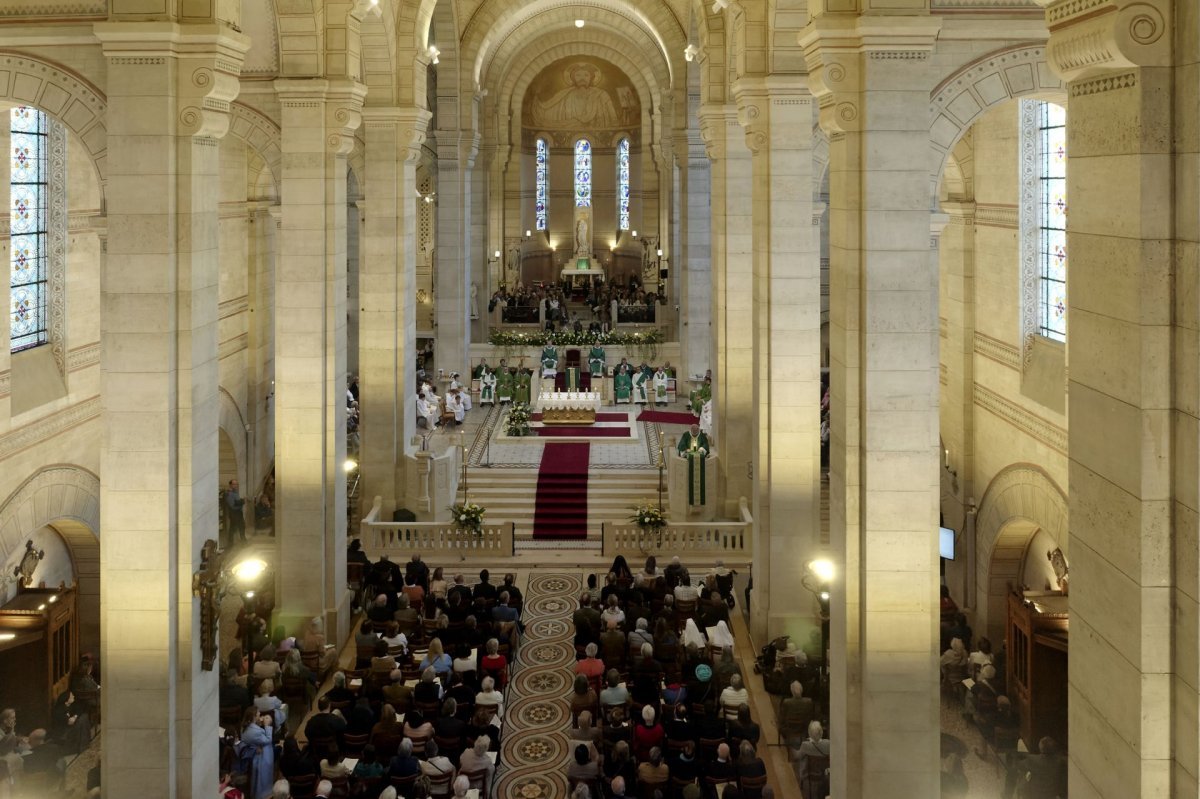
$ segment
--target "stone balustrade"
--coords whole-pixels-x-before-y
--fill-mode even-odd
[[[514,525],[510,522],[491,524],[485,523],[479,535],[459,529],[447,522],[387,522],[379,520],[382,500],[376,496],[372,509],[360,524],[360,538],[364,550],[373,558],[388,554],[394,562],[397,554],[404,555],[415,551],[433,559],[439,553],[451,553],[466,559],[509,557],[514,555]]]
[[[602,524],[602,543],[604,557],[614,557],[618,554],[629,556],[674,555],[689,558],[722,558],[727,565],[747,564],[751,561],[753,521],[747,500],[743,497],[739,502],[740,521],[724,521],[669,523],[662,529],[661,540],[656,535],[642,532],[636,524],[628,521],[607,521]]]

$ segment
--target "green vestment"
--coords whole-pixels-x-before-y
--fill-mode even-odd
[[[513,390],[513,375],[506,370],[501,372],[497,375],[497,397],[500,402],[504,402],[511,401]]]
[[[605,352],[603,348],[598,346],[593,346],[590,351],[589,358],[590,373],[593,378],[598,378],[603,376],[605,367]]]
[[[614,377],[614,391],[616,400],[627,402],[630,400],[632,389],[632,382],[629,375],[618,371]]]
[[[530,400],[531,374],[522,371],[516,378],[514,397],[515,402],[520,403],[529,404]]]

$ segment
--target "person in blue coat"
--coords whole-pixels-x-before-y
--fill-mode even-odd
[[[270,799],[275,779],[272,715],[268,713],[259,713],[253,706],[246,710],[243,719],[243,728],[237,750],[241,769],[247,773],[247,796],[251,799]]]

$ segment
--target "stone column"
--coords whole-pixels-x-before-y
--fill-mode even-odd
[[[364,516],[375,496],[383,497],[382,518],[390,520],[392,511],[403,504],[405,456],[415,425],[415,208],[416,198],[415,170],[430,113],[416,108],[368,108],[364,110],[366,171],[368,175],[365,235],[360,292],[360,399],[364,422],[361,450]]]
[[[734,106],[719,106],[700,109],[701,134],[711,161],[712,189],[712,322],[715,329],[713,359],[714,429],[720,466],[718,498],[724,515],[736,518],[739,497],[751,498],[752,482],[753,401],[752,390],[753,352],[753,329],[751,231],[752,166]]]
[[[943,469],[942,479],[955,502],[946,519],[947,526],[960,530],[964,529],[966,502],[975,495],[973,484],[973,412],[975,307],[974,296],[975,203],[971,200],[955,200],[941,203],[948,222],[941,231],[938,252],[940,271],[939,325],[944,325],[945,336],[940,338],[941,397],[940,410],[940,433],[943,446],[950,451],[951,471]],[[951,591],[974,605],[974,596],[951,585]]]
[[[1197,472],[1195,138],[1196,51],[1194,5],[1162,1],[1139,4],[1054,2],[1046,10],[1052,32],[1046,53],[1069,87],[1068,134],[1069,373],[1070,593],[1071,650],[1069,671],[1070,789],[1071,796],[1180,796],[1196,794],[1197,593],[1195,544]],[[1190,15],[1178,55],[1187,68],[1172,74],[1173,12],[1182,23],[1185,7]],[[1178,127],[1173,130],[1172,95],[1180,102]],[[1171,148],[1177,134],[1182,150],[1177,164]],[[1175,194],[1173,175],[1183,182]]]
[[[276,496],[275,525],[278,549],[276,609],[280,620],[291,631],[301,619],[323,615],[330,636],[342,641],[348,631],[349,598],[345,585],[346,488],[343,465],[346,455],[346,218],[347,156],[353,146],[353,133],[360,123],[364,87],[348,80],[276,80],[281,110],[282,164],[280,257],[276,275]]]
[[[820,280],[819,248],[806,221],[812,217],[812,137],[794,135],[812,124],[812,99],[803,76],[773,76],[765,78],[740,78],[733,89],[752,162],[753,310],[752,314],[754,353],[752,368],[754,487],[753,492],[755,587],[752,597],[752,635],[760,642],[785,633],[804,643],[820,621],[814,614],[814,597],[795,587],[809,561],[817,556],[820,543]]]
[[[219,25],[97,23],[108,70],[108,251],[101,274],[102,343],[101,562],[104,744],[101,759],[105,792],[111,796],[208,797],[217,790],[218,672],[201,669],[198,601],[192,595],[192,574],[199,569],[204,541],[217,539],[218,385],[217,335],[219,140],[227,132],[229,103],[239,93],[238,75],[249,40]]]
[[[818,16],[802,36],[813,94],[819,98],[821,124],[830,134],[831,275],[830,310],[832,420],[831,429],[831,542],[836,555],[831,607],[831,715],[839,721],[834,728],[832,795],[853,798],[889,795],[932,796],[939,791],[938,582],[936,527],[938,502],[936,273],[931,262],[928,164],[919,154],[929,149],[928,97],[934,81],[928,60],[940,23],[926,17],[862,17]]]
[[[676,151],[685,155],[680,196],[684,203],[680,215],[684,222],[682,259],[676,259],[674,273],[677,277],[675,295],[682,319],[681,342],[682,358],[681,371],[678,376],[681,396],[686,397],[687,377],[692,374],[703,374],[711,367],[713,302],[712,297],[713,277],[711,256],[712,248],[712,221],[709,206],[712,185],[711,164],[705,153],[704,143],[696,126],[688,128],[686,141],[678,146]]]
[[[467,372],[470,335],[469,302],[471,276],[471,205],[472,171],[478,146],[478,135],[470,131],[438,130],[436,143],[438,155],[435,287],[436,339],[433,365],[448,374],[452,371]]]

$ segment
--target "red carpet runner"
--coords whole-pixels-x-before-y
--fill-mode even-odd
[[[544,448],[539,470],[533,530],[533,539],[583,539],[587,537],[587,500],[590,447],[589,443],[546,443]]]
[[[626,438],[630,437],[629,427],[569,426],[556,425],[536,428],[533,431],[540,437],[619,437]]]
[[[690,425],[699,423],[698,417],[693,416],[690,412],[686,413],[651,410],[643,410],[635,421],[652,423],[669,424]]]

